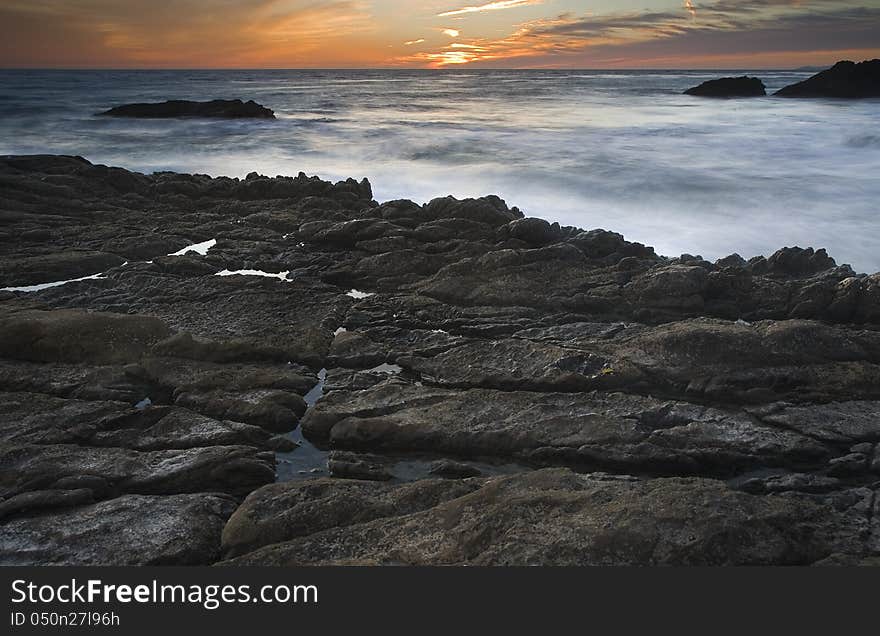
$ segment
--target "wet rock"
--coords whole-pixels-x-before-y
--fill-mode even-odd
[[[862,474],[868,469],[868,457],[861,453],[851,453],[844,456],[832,459],[829,463],[829,473],[834,476],[843,477]]]
[[[521,240],[531,245],[537,246],[541,246],[556,242],[562,238],[562,232],[557,224],[552,225],[544,219],[530,218],[526,218],[511,222],[508,226],[507,230],[510,237],[516,239]]]
[[[5,445],[0,452],[0,464],[4,474],[0,481],[0,495],[7,497],[30,491],[50,489],[58,479],[85,476],[101,476],[118,493],[149,494],[173,494],[203,492],[227,492],[233,494],[244,494],[275,479],[274,456],[246,446],[226,446],[142,452],[113,447],[101,448],[54,444],[37,446]]]
[[[92,518],[95,505],[111,520],[145,533],[149,521],[114,503],[143,496],[162,522],[150,529],[162,540],[140,552],[114,543],[100,552],[85,521],[87,539],[71,541],[93,562],[209,562],[219,557],[219,544],[188,524],[222,524],[201,511],[188,518],[182,497],[252,496],[229,526],[227,553],[257,563],[844,563],[869,563],[880,549],[871,500],[876,497],[880,360],[880,283],[837,263],[822,250],[791,248],[747,261],[736,255],[712,263],[689,253],[670,260],[613,232],[563,227],[524,215],[496,197],[376,204],[367,180],[330,183],[306,175],[236,179],[166,173],[144,175],[92,164],[79,157],[0,157],[0,274],[14,282],[52,269],[65,277],[107,258],[102,277],[37,291],[0,293],[0,508],[8,523],[26,523],[36,562],[74,559],[52,536],[55,526]],[[335,479],[274,485],[274,452],[329,453]],[[204,255],[166,256],[187,246],[216,240]],[[306,410],[302,432],[320,451],[286,436]],[[287,272],[283,280],[252,275],[215,276],[222,271]],[[535,468],[555,466],[600,472],[586,477]],[[162,541],[180,531],[178,553]],[[281,478],[314,476],[307,471],[281,471]]]
[[[101,364],[125,363],[137,360],[153,345],[169,336],[172,331],[161,320],[147,316],[136,316],[69,310],[53,311],[33,311],[3,312],[0,316],[0,357],[20,360],[42,362],[67,362]]]
[[[283,351],[240,340],[215,341],[205,338],[198,338],[187,332],[181,332],[156,344],[153,349],[154,353],[161,357],[186,359],[205,362],[228,363],[233,363],[258,360],[271,360],[283,357]]]
[[[178,391],[196,392],[218,390],[237,392],[261,389],[285,391],[303,394],[309,391],[317,381],[316,374],[306,367],[290,363],[286,364],[236,362],[217,362],[186,357],[177,358],[150,356],[140,361],[138,368],[129,370],[133,374],[141,374],[151,382]],[[218,345],[219,351],[211,349],[198,351],[210,358],[234,360],[238,356],[230,353],[232,345]],[[173,345],[167,340],[157,345],[156,351],[198,355],[195,351]]]
[[[466,258],[443,269],[420,286],[420,291],[427,296],[455,305],[470,306],[474,305],[539,307],[550,309],[561,309],[589,301],[582,298],[588,290],[582,288],[581,297],[572,297],[573,286],[583,287],[585,283],[584,274],[587,259],[582,252],[572,245],[558,245],[532,250],[505,250],[489,253],[479,258]],[[538,294],[538,285],[544,290]],[[601,297],[596,302],[601,304]]]
[[[425,254],[416,250],[405,249],[391,251],[359,259],[353,268],[339,268],[324,275],[323,280],[345,284],[358,285],[368,281],[369,288],[395,290],[402,285],[414,283],[435,273],[443,267],[455,261],[455,254]]]
[[[79,250],[71,250],[61,252],[27,257],[3,262],[0,266],[0,287],[22,287],[75,279],[98,274],[123,264],[125,259],[117,255],[107,253]]]
[[[501,339],[480,341],[453,348],[431,357],[398,357],[399,364],[435,385],[465,388],[495,388],[503,390],[564,391],[587,391],[599,388],[612,388],[626,381],[623,376],[611,371],[605,356],[521,339]]]
[[[859,63],[848,61],[837,62],[832,68],[822,72],[804,81],[785,87],[774,94],[783,97],[802,97],[861,98],[880,97],[880,60],[876,59]]]
[[[802,434],[768,426],[745,413],[615,393],[577,393],[573,394],[442,389],[391,380],[364,391],[332,391],[303,419],[303,430],[311,439],[325,440],[336,449],[443,453],[458,457],[489,456],[512,458],[545,465],[565,464],[594,470],[647,471],[681,474],[724,474],[769,465],[780,466],[823,467],[833,454],[829,448]]]
[[[440,460],[433,463],[429,472],[432,475],[445,478],[456,479],[463,479],[482,476],[482,472],[477,468],[469,464],[448,460]]]
[[[199,257],[185,256],[175,257],[161,257],[153,259],[153,265],[164,273],[178,276],[191,277],[211,276],[215,274],[219,271],[217,267]]]
[[[221,391],[202,393],[181,393],[175,400],[175,404],[218,418],[239,421],[259,426],[275,433],[286,433],[295,429],[300,415],[306,411],[306,404],[302,397],[285,391],[263,390],[256,390],[239,393],[228,393]]]
[[[348,221],[326,227],[321,221],[300,226],[299,233],[302,238],[319,243],[327,243],[341,247],[351,247],[360,242],[400,234],[402,230],[390,222],[376,219],[360,219]]]
[[[114,288],[69,294],[63,287],[52,295],[52,304],[58,308],[86,306],[106,312],[136,314],[140,318],[154,316],[170,326],[165,339],[177,331],[176,337],[157,348],[157,353],[167,357],[189,358],[218,362],[270,361],[281,363],[294,362],[316,365],[323,360],[333,336],[325,325],[339,321],[337,314],[350,304],[349,300],[331,287],[315,288],[311,283],[289,282],[255,276],[181,278],[154,272],[132,272],[117,280]]]
[[[760,494],[790,492],[825,493],[840,489],[841,483],[840,479],[820,475],[799,473],[790,473],[763,477],[756,477],[744,480],[737,487],[742,490],[754,494]]]
[[[601,260],[609,264],[616,263],[626,257],[650,260],[656,260],[657,256],[652,248],[636,243],[627,242],[622,235],[604,230],[599,229],[578,233],[569,241],[584,252],[588,258],[595,260]]]
[[[129,261],[146,261],[164,257],[168,254],[175,253],[190,245],[194,242],[183,237],[166,235],[156,232],[146,232],[109,238],[104,244],[103,249],[107,252],[120,255]]]
[[[301,395],[308,392],[318,380],[309,369],[295,365],[247,364],[238,363],[222,364],[184,359],[151,357],[143,360],[137,368],[129,371],[167,392],[169,401],[211,417],[256,425],[275,433],[286,433],[293,429],[307,407]],[[161,343],[160,348],[166,351],[172,348],[166,343]]]
[[[760,79],[746,76],[740,77],[730,77],[707,81],[696,87],[686,90],[685,94],[694,96],[719,98],[752,97],[762,96],[766,95],[766,87]]]
[[[759,260],[750,264],[749,268],[756,273],[767,273],[780,275],[797,276],[815,274],[836,267],[836,262],[828,256],[827,252],[823,249],[816,251],[811,248],[804,249],[796,248],[785,248],[776,252],[768,260]]]
[[[378,326],[356,332],[344,332],[336,335],[330,349],[329,361],[333,364],[343,367],[367,369],[378,366],[387,361],[394,362],[402,356],[416,355],[426,357],[438,355],[466,342],[466,338],[455,336],[442,330],[406,329],[391,326],[387,327]]]
[[[219,554],[222,527],[236,506],[233,499],[217,495],[196,494],[163,497],[128,495],[90,505],[11,519],[0,525],[0,564],[5,566],[64,565],[71,566],[206,565],[215,561]]]
[[[808,405],[775,404],[753,410],[761,420],[775,426],[783,427],[834,444],[852,444],[856,442],[880,442],[880,426],[876,417],[880,410],[880,403],[873,401],[851,401]]]
[[[328,459],[328,467],[332,476],[337,478],[373,481],[391,481],[394,477],[391,472],[389,462],[378,456],[362,454],[356,454],[337,451],[332,451]]]
[[[171,100],[160,103],[146,103],[128,104],[112,108],[100,114],[104,116],[134,118],[215,118],[238,119],[248,118],[265,119],[275,119],[274,112],[251,100],[246,102],[239,99],[233,100],[216,100],[201,102],[182,100]]]
[[[382,518],[401,516],[415,513],[470,493],[480,487],[478,483],[443,480],[425,480],[398,486],[372,481],[316,479],[300,482],[269,485],[252,493],[234,513],[224,529],[222,543],[224,552],[229,556],[242,555],[262,547],[299,537]]]
[[[855,322],[875,324],[880,320],[880,274],[875,274],[865,278],[861,283],[857,293],[856,308],[853,318]]]
[[[845,330],[813,322],[795,321],[764,322],[753,325],[701,319],[667,324],[648,328],[643,326],[596,332],[588,323],[577,323],[570,331],[556,330],[557,339],[543,342],[540,336],[553,331],[521,331],[516,338],[487,339],[464,343],[432,355],[397,356],[397,363],[429,383],[447,387],[542,391],[563,391],[622,390],[643,394],[663,394],[685,399],[695,397],[730,403],[755,403],[794,399],[854,399],[873,396],[880,372],[878,353],[880,341],[874,331]]]
[[[747,261],[738,254],[734,254],[718,260],[715,264],[717,268],[727,268],[729,267],[742,269],[746,267]]]
[[[315,532],[267,546],[226,563],[233,565],[473,565],[525,565],[537,563],[552,565],[709,565],[812,564],[836,552],[861,556],[868,550],[864,542],[856,538],[865,518],[799,497],[752,496],[728,489],[721,482],[677,478],[642,481],[608,481],[557,469],[485,481],[477,490],[407,516],[382,518]]]
[[[626,292],[634,305],[650,310],[655,309],[659,310],[670,309],[679,312],[687,312],[701,309],[704,303],[704,294],[708,288],[708,274],[704,268],[697,266],[672,265],[664,268],[653,270],[647,274],[634,280],[627,288]]]
[[[503,200],[496,196],[488,196],[477,199],[467,199],[459,201],[453,197],[435,199],[425,206],[424,215],[434,219],[448,218],[455,219],[464,219],[496,227],[524,217],[517,208],[510,209]]]
[[[11,497],[0,502],[0,521],[13,515],[54,508],[67,508],[92,502],[95,493],[90,489],[64,490],[55,490],[33,491],[24,493]]]

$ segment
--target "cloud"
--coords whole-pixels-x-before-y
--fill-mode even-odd
[[[460,18],[500,10],[502,19],[523,14],[501,10],[540,4],[539,0],[432,0],[428,3],[411,3],[400,0],[185,0],[158,2],[152,0],[0,0],[0,66],[58,67],[333,67],[481,65],[489,66],[618,67],[725,65],[784,64],[803,59],[798,65],[815,64],[808,56],[824,61],[835,53],[880,57],[880,0],[668,0],[664,9],[587,14],[583,11],[548,15],[509,26],[506,34],[497,35],[500,18],[481,32],[477,24],[467,30],[466,46],[454,46],[449,42],[463,36],[459,29],[445,28],[435,16],[440,7],[461,6],[442,13]],[[400,41],[407,44],[406,55],[394,57],[388,46],[401,51]],[[434,36],[406,41],[407,36],[430,31]],[[584,6],[589,3],[566,2],[567,6]],[[548,13],[553,2],[542,3]]]
[[[367,48],[364,39],[375,27],[370,16],[370,3],[365,0],[213,0],[209,8],[204,0],[178,0],[172,3],[147,0],[81,0],[75,3],[64,0],[6,0],[0,7],[0,59],[5,66],[239,67],[252,66],[363,65]],[[369,52],[377,62],[382,59],[377,47]]]
[[[446,17],[455,16],[473,13],[481,13],[485,12],[517,8],[530,5],[541,4],[544,0],[501,0],[481,5],[473,6],[467,6],[459,9],[451,10],[437,14],[440,17]]]
[[[845,51],[880,52],[880,7],[864,7],[861,3],[839,0],[718,0],[708,3],[684,2],[680,8],[663,11],[627,11],[596,15],[577,15],[569,13],[522,23],[512,34],[500,39],[478,39],[473,42],[477,47],[464,63],[458,55],[451,64],[469,63],[489,66],[624,67],[698,66],[703,60],[719,63],[752,62],[763,54],[776,61],[800,59],[824,51]],[[416,63],[444,66],[449,47],[431,57],[412,59]]]

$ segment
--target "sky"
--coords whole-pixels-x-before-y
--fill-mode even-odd
[[[83,68],[605,68],[792,68],[829,65],[838,60],[880,58],[880,0],[862,1],[838,0],[595,0],[137,0],[0,0],[0,67]]]

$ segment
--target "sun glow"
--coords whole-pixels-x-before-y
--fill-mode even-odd
[[[92,0],[76,3],[65,0],[7,0],[0,4],[0,67],[241,68],[316,68],[427,67],[492,61],[492,66],[558,68],[708,67],[713,64],[760,67],[820,65],[842,59],[880,57],[880,6],[861,0],[666,0],[649,3],[652,8],[631,1],[592,3],[588,12],[582,0],[449,0],[418,4],[401,0],[223,0],[223,12],[207,11],[208,0],[180,0],[174,3],[156,3],[151,0]]]

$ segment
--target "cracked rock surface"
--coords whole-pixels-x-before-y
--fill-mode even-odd
[[[769,257],[728,257],[712,263],[692,254],[670,259],[606,230],[582,230],[527,217],[498,198],[376,203],[367,180],[327,183],[311,176],[234,179],[164,173],[144,175],[61,156],[0,157],[0,564],[181,564],[296,565],[314,564],[791,565],[880,564],[880,275],[861,275],[817,249],[786,248]]]

